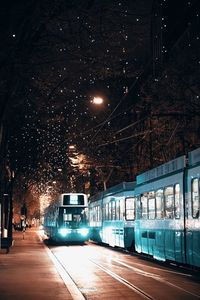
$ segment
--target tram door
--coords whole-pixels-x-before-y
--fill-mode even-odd
[[[199,191],[200,183],[200,178],[196,177],[195,179],[195,174],[197,174],[197,171],[191,170],[189,173],[189,175],[191,171],[191,176],[188,176],[188,200],[186,218],[186,255],[187,263],[195,266],[200,267],[200,218],[199,214],[200,208],[200,189]]]
[[[193,265],[200,268],[200,148],[197,149],[192,151],[188,155],[188,163],[189,167],[186,173],[186,198],[185,196],[187,202],[185,206],[186,206],[186,214],[185,212],[186,220],[186,241],[185,239],[186,247],[186,259],[188,264]]]

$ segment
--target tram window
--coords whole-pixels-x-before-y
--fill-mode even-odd
[[[92,210],[90,208],[89,213],[89,220],[91,226],[92,224]]]
[[[199,202],[199,180],[200,179],[196,178],[192,180],[192,185],[191,189],[192,195],[192,217],[194,218],[198,218],[199,216],[199,209],[200,211]]]
[[[125,214],[126,220],[134,220],[135,218],[135,198],[126,198],[125,201]]]
[[[174,197],[173,186],[170,186],[166,187],[164,192],[165,200],[165,217],[169,219],[173,218],[174,204]]]
[[[162,219],[164,214],[163,211],[163,189],[160,189],[156,191],[156,215],[157,219]]]
[[[150,192],[149,194],[148,205],[149,219],[155,219],[155,214],[156,216],[155,211],[155,192]]]
[[[105,219],[108,220],[109,218],[108,204],[107,202],[106,205],[106,215]]]
[[[142,195],[141,196],[141,218],[143,219],[147,219],[147,212],[148,214],[147,207],[147,198],[148,200],[147,195],[147,193],[146,193]]]
[[[95,207],[92,207],[92,211],[91,214],[92,212],[91,219],[93,223],[95,220]]]
[[[81,215],[79,214],[74,214],[73,217],[73,221],[77,223],[80,223],[81,221]]]
[[[180,184],[175,184],[174,189],[175,196],[174,209],[175,218],[178,219],[180,218],[180,195],[181,197],[180,192]]]
[[[98,206],[96,206],[95,209],[95,220],[93,221],[97,222],[98,220]]]
[[[100,208],[98,204],[97,209],[97,220],[99,223],[100,219]]]
[[[68,221],[72,221],[72,214],[63,214],[63,221],[66,221],[64,222]]]
[[[110,201],[108,204],[109,210],[109,214],[108,219],[111,220],[112,220],[112,205]]]
[[[91,214],[91,219],[93,223],[95,220],[95,208],[93,206]]]
[[[102,216],[103,220],[107,219],[106,218],[106,208],[105,204],[103,205]]]
[[[99,214],[98,212],[99,217],[99,221],[102,221],[102,209],[101,211],[100,206],[98,206]]]
[[[141,218],[141,204],[140,197],[137,197],[136,200],[136,218],[139,219]]]
[[[119,220],[120,218],[120,201],[118,201],[120,200],[116,201],[116,220]]]
[[[86,204],[84,202],[84,195],[72,194],[68,194],[70,195],[63,195],[63,205],[82,205]]]
[[[121,199],[120,202],[120,220],[123,220],[124,218],[124,199]]]
[[[115,201],[111,201],[112,213],[112,220],[115,220],[116,218],[116,202]]]

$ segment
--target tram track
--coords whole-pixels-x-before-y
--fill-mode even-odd
[[[176,264],[175,262],[171,261],[160,261],[155,259],[151,256],[146,254],[134,252],[129,251],[129,250],[117,247],[112,247],[106,244],[99,244],[90,240],[89,244],[95,246],[93,247],[97,247],[99,246],[105,249],[114,251],[114,252],[132,256],[137,257],[143,260],[144,261],[156,264],[156,265],[160,265],[162,267],[168,268],[172,269],[170,270],[165,269],[165,272],[171,273],[175,274],[176,273],[179,275],[187,277],[191,277],[193,276],[197,277],[200,282],[200,278],[199,275],[200,269],[198,268],[190,268],[189,266],[182,264]],[[156,267],[152,267],[156,270],[160,270],[160,268]],[[189,274],[193,272],[193,275]],[[183,272],[185,273],[180,273]]]
[[[169,274],[181,276],[186,278],[190,278],[192,280],[196,282],[200,282],[200,278],[199,274],[200,274],[196,269],[187,268],[186,266],[182,265],[178,265],[165,261],[167,262],[160,262],[149,257],[138,253],[134,253],[134,254],[129,251],[122,249],[118,248],[102,247],[102,246],[92,242],[91,244],[94,248],[99,246],[106,251],[112,250],[114,253],[118,253],[128,255],[131,257],[137,257],[145,262],[153,263],[155,266],[150,266],[148,267],[154,270],[153,274],[145,271],[143,274],[145,277],[145,273],[148,277],[152,277],[158,281],[167,283],[165,279],[160,278],[160,276],[156,276],[154,272],[161,271],[161,269],[163,273],[167,273]],[[143,267],[143,264],[134,262],[134,266],[128,266],[128,268],[132,268],[135,271],[141,273],[141,267]],[[177,286],[177,289],[183,290],[187,293],[197,297],[200,298],[200,295],[198,294],[191,293],[183,288]],[[169,286],[173,286],[174,284],[169,282],[168,284]],[[155,265],[160,266],[161,267],[157,267]],[[137,267],[135,267],[136,264]],[[131,264],[133,263],[132,261]]]
[[[125,285],[144,298],[144,299],[155,300],[155,298],[154,298],[138,287],[134,285],[122,277],[113,272],[99,264],[90,259],[89,260],[99,268],[105,272],[112,277],[120,282]]]
[[[83,247],[81,247],[80,256],[85,258],[84,263],[84,267],[87,266],[87,261],[91,263],[91,266],[93,265],[100,270],[118,282],[134,292],[137,298],[133,299],[148,299],[155,300],[160,298],[156,295],[151,294],[151,290],[144,290],[141,285],[131,281],[136,277],[130,277],[130,272],[135,272],[133,273],[137,276],[145,277],[149,280],[155,280],[160,282],[160,284],[165,285],[174,290],[176,289],[180,291],[177,293],[187,294],[188,300],[191,295],[191,299],[200,299],[200,295],[194,292],[196,291],[191,292],[185,288],[178,285],[173,282],[173,280],[169,281],[163,276],[159,274],[155,274],[155,272],[151,272],[143,270],[144,265],[136,263],[137,267],[131,262],[130,264],[123,260],[123,258],[116,258],[111,254],[104,251],[101,254],[101,256],[97,255],[98,251],[90,249]],[[61,255],[59,248],[50,248],[46,247],[48,254],[55,265],[58,272],[62,278],[73,299],[76,300],[93,299],[92,294],[96,293],[98,289],[92,286],[92,281],[90,286],[82,284],[82,288],[81,286],[79,278],[75,277],[76,276],[73,269],[73,261],[67,262],[61,258],[73,256],[73,251],[70,247],[62,246],[63,250]],[[168,271],[176,276],[179,275],[187,277],[190,275],[163,269],[160,270],[163,272]],[[129,279],[118,272],[125,272],[125,274],[128,274],[125,270],[129,270]],[[77,247],[75,251],[79,252],[79,247]],[[155,267],[149,266],[151,268],[160,269]],[[122,268],[117,270],[114,268],[119,268],[121,266]],[[102,256],[103,257],[107,258],[102,260]],[[91,270],[95,269],[92,266]]]
[[[160,275],[156,275],[155,272],[144,271],[140,268],[144,266],[141,264],[136,263],[137,267],[132,265],[130,265],[124,262],[121,259],[111,258],[112,262],[116,263],[123,266],[127,269],[131,270],[136,274],[146,277],[151,278],[154,280],[169,286],[169,287],[177,289],[193,297],[199,298],[200,300],[200,294],[197,294],[193,292],[191,292],[182,287],[167,280],[166,277]],[[169,273],[173,275],[183,276],[184,277],[189,278],[187,277],[191,278],[193,276],[190,274],[186,274],[184,273],[171,270],[164,269],[160,269],[156,267],[151,267],[153,266],[149,267],[154,269],[153,270],[161,271],[165,273]],[[105,252],[104,254],[100,254],[106,257],[107,259],[107,255]]]
[[[194,277],[190,274],[185,273],[172,270],[170,270],[163,268],[162,269],[157,267],[149,266],[149,268],[153,268],[153,272],[146,271],[142,270],[143,264],[136,263],[137,267],[132,265],[133,263],[132,261],[130,265],[126,263],[121,259],[117,259],[112,257],[111,260],[112,262],[122,266],[125,267],[128,271],[128,269],[133,271],[134,273],[135,274],[146,277],[159,282],[170,287],[178,290],[192,297],[194,297],[200,299],[200,294],[198,293],[192,292],[179,285],[178,285],[171,281],[167,280],[165,276],[155,274],[155,270],[160,271],[164,273],[168,273],[175,276],[177,275],[183,277],[187,278],[191,278]],[[103,256],[108,257],[107,253],[100,254]],[[96,264],[95,260],[92,262]],[[110,271],[109,269],[109,272],[114,273]],[[131,282],[131,285],[136,286],[132,284]],[[120,279],[120,277],[118,274],[117,277],[118,275]]]
[[[126,267],[127,269],[131,269],[139,274],[143,276],[151,277],[153,279],[171,287],[181,290],[183,292],[188,294],[192,296],[200,299],[200,295],[191,292],[187,290],[186,289],[172,283],[168,281],[163,277],[150,272],[142,271],[142,270],[135,267],[129,265],[119,260],[114,260],[116,259],[112,260]],[[178,273],[178,275],[182,275],[184,274]]]
[[[66,269],[65,267],[56,255],[46,246],[46,250],[49,256],[53,262],[58,272],[70,293],[73,299],[74,300],[83,300],[87,299],[78,287],[72,276],[70,274]]]
[[[74,300],[76,300],[91,299],[83,292],[84,288],[79,288],[77,283],[76,282],[70,274],[70,273],[60,259],[48,248],[50,252],[50,256],[56,267],[60,275],[64,281],[72,296]],[[113,272],[107,268],[100,264],[89,258],[87,258],[90,262],[111,277],[116,280],[130,289],[138,295],[140,295],[141,298],[149,300],[157,300],[154,298],[143,290],[130,282],[124,278]],[[63,270],[66,274],[67,275],[63,275]],[[69,286],[69,279],[70,281],[70,289]],[[67,281],[66,279],[67,276]]]

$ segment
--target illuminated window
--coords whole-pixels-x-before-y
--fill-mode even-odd
[[[175,218],[178,219],[180,218],[180,196],[181,198],[180,189],[180,184],[175,184],[174,189],[175,196],[174,201],[175,199],[174,206],[174,210]]]
[[[126,198],[125,201],[125,214],[126,220],[134,220],[135,218],[135,198]]]
[[[98,206],[99,213],[98,211],[99,219],[99,221],[102,221],[102,209],[101,211],[100,206]]]
[[[97,218],[98,223],[100,219],[100,207],[98,205],[96,208]]]
[[[121,199],[120,202],[120,220],[123,220],[124,218],[124,199]]]
[[[95,225],[96,219],[96,207],[94,207],[93,210],[93,219]]]
[[[148,211],[147,210],[147,199],[148,201],[147,193],[143,193],[145,194],[141,195],[141,218],[143,219],[147,219],[147,215]]]
[[[109,220],[109,210],[108,203],[106,203],[106,210],[105,219],[108,220]]]
[[[155,208],[156,210],[155,201],[155,193],[156,192],[152,191],[148,193],[148,213],[149,219],[155,219],[156,213]]]
[[[112,209],[111,202],[109,202],[108,205],[109,208],[108,217],[109,220],[112,220]]]
[[[174,197],[173,186],[170,186],[166,187],[164,192],[165,200],[165,217],[169,219],[173,218],[174,210]]]
[[[102,217],[105,221],[106,218],[106,205],[104,204],[103,206]]]
[[[141,218],[141,204],[140,197],[137,197],[136,204],[136,218],[139,219]]]
[[[111,201],[112,213],[112,220],[115,220],[116,218],[116,202],[115,201]]]
[[[164,210],[163,199],[164,198],[163,193],[163,189],[160,189],[156,191],[156,215],[157,219],[159,219],[163,218],[164,214]]]
[[[192,217],[195,218],[199,218],[199,209],[200,211],[199,202],[199,182],[198,178],[196,178],[192,180],[191,192],[192,194]]]
[[[82,205],[86,204],[84,202],[84,195],[70,194],[72,195],[64,195],[63,198],[63,205]]]
[[[119,220],[120,218],[120,201],[118,201],[120,200],[116,201],[116,220]]]
[[[97,205],[94,209],[95,214],[94,217],[94,221],[97,222],[98,220],[98,209]]]
[[[64,222],[68,221],[72,221],[72,214],[63,214],[63,220]]]

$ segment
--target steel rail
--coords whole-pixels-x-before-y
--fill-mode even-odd
[[[113,272],[108,269],[97,263],[91,259],[87,259],[90,261],[103,271],[112,277],[116,280],[127,286],[127,287],[131,289],[136,293],[143,297],[144,299],[155,300],[155,298],[154,298],[138,287],[128,281],[122,277]]]
[[[119,260],[113,259],[112,260],[114,261],[126,267],[126,268],[134,270],[134,271],[143,276],[145,276],[153,278],[153,279],[163,283],[169,286],[173,287],[182,291],[185,293],[190,294],[190,295],[195,297],[200,298],[200,295],[189,291],[184,288],[181,287],[170,282],[164,278],[160,276],[156,276],[154,273],[146,272],[132,266],[130,266],[127,264]],[[180,274],[182,275],[181,272]]]

